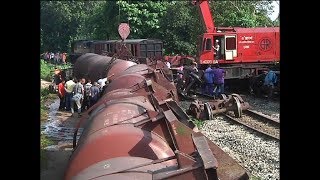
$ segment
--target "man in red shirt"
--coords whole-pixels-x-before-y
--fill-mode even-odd
[[[58,96],[60,100],[60,103],[59,110],[64,110],[65,108],[65,96],[66,92],[64,87],[65,83],[65,81],[66,80],[62,79],[62,82],[58,84]]]

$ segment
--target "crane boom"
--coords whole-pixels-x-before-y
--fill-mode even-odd
[[[213,33],[215,32],[215,28],[214,23],[211,12],[208,0],[193,0],[192,3],[198,7],[200,12],[201,12],[203,24],[205,25],[206,31],[208,33]]]

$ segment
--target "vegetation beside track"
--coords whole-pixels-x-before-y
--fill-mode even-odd
[[[72,65],[69,63],[60,65],[56,65],[49,63],[42,59],[40,59],[40,69],[41,71],[40,78],[47,81],[51,82],[52,80],[53,75],[54,71],[56,68],[61,69],[66,69],[71,67]]]

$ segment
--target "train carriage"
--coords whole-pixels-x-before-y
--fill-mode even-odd
[[[128,60],[134,58],[138,60],[142,63],[145,63],[146,58],[158,59],[162,59],[163,55],[163,44],[161,40],[155,39],[127,39],[123,41],[121,40],[109,40],[103,41],[99,40],[79,40],[74,42],[72,46],[72,51],[71,58],[72,63],[75,63],[76,58],[83,54],[88,53],[93,53],[102,55],[103,54],[110,56],[117,55],[118,58],[124,59]]]

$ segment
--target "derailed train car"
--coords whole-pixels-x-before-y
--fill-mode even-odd
[[[201,133],[194,130],[194,125],[178,104],[178,96],[174,85],[170,78],[170,73],[162,62],[158,61],[151,64],[141,64],[89,53],[80,56],[74,67],[74,75],[78,77],[85,75],[93,79],[97,78],[101,73],[104,77],[114,74],[101,99],[84,114],[77,127],[84,127],[78,142],[76,130],[74,141],[74,150],[65,173],[65,180],[96,179],[119,179],[123,180],[128,179],[217,179],[223,180],[240,179],[250,179],[245,169]]]

